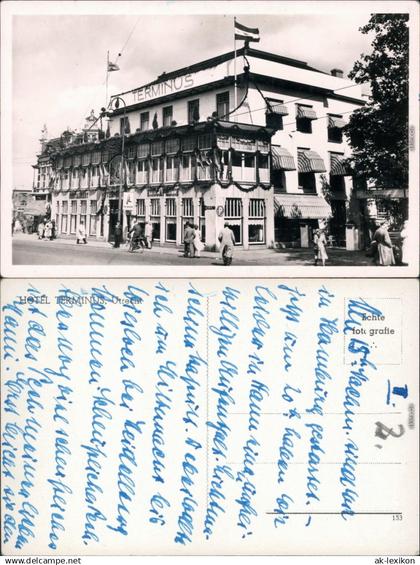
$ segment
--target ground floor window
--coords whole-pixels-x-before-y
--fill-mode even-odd
[[[225,202],[225,207],[224,214],[225,220],[229,225],[234,234],[235,238],[236,244],[242,244],[242,199],[238,198],[227,198]]]
[[[176,205],[176,198],[167,198],[165,203],[166,207],[165,219],[166,227],[166,241],[171,242],[176,242],[177,228]]]
[[[160,198],[151,198],[150,202],[151,210],[151,220],[152,228],[152,239],[155,241],[160,241],[161,236],[160,229]]]
[[[184,227],[186,222],[194,223],[194,212],[193,199],[191,198],[182,198],[182,226]]]
[[[70,231],[71,235],[76,233],[77,223],[77,201],[72,199],[71,203],[71,207],[70,226]]]
[[[248,213],[249,217],[248,226],[248,240],[250,244],[261,244],[265,243],[265,203],[264,199],[249,199],[249,209]]]
[[[97,201],[95,200],[91,200],[90,203],[90,220],[89,231],[89,235],[96,236],[97,224]]]
[[[87,229],[87,200],[81,200],[80,205],[80,217],[79,222],[85,226],[85,229]]]
[[[205,214],[205,211],[204,198],[200,198],[199,205],[199,223],[200,237],[202,242],[205,242],[206,238]]]

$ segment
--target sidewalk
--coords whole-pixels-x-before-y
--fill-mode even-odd
[[[281,249],[253,248],[246,250],[235,248],[234,255],[234,261],[252,265],[294,265],[313,265],[313,248],[307,248]],[[66,246],[80,249],[91,248],[112,249],[115,253],[128,251],[126,245],[122,244],[119,250],[115,250],[109,242],[94,240],[89,240],[87,245],[77,244],[74,236],[62,236],[52,241],[37,240],[37,234],[24,234],[18,233],[13,236],[13,240],[37,242],[40,246]],[[348,251],[343,248],[327,248],[329,259],[327,266],[372,266],[372,259],[365,256],[365,251]],[[166,255],[174,257],[183,257],[183,247],[154,245],[151,249],[145,250],[145,255]],[[215,260],[219,257],[219,252],[202,251],[200,257]]]

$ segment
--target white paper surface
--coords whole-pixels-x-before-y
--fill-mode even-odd
[[[2,286],[2,551],[3,555],[192,554],[329,555],[416,554],[418,530],[418,301],[417,281],[341,280],[113,280],[5,280]]]

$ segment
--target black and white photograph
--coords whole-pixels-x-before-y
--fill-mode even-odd
[[[302,13],[298,3],[230,3],[225,14],[220,3],[132,3],[130,14],[119,13],[118,2],[98,3],[76,3],[80,13],[66,13],[65,3],[48,2],[45,10],[32,13],[13,13],[8,44],[1,49],[10,55],[11,120],[9,129],[11,169],[2,187],[3,252],[12,268],[64,266],[92,269],[103,266],[138,273],[155,266],[167,266],[173,273],[204,266],[208,275],[224,276],[227,267],[265,268],[323,276],[334,267],[344,268],[352,277],[360,266],[375,276],[405,274],[417,264],[418,220],[418,126],[416,99],[411,99],[411,77],[415,88],[417,67],[418,48],[409,55],[418,38],[418,5],[413,2],[379,3],[347,2],[340,11],[332,1]],[[6,2],[6,7],[22,3]]]

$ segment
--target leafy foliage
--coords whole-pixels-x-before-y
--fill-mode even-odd
[[[354,65],[349,77],[359,84],[369,83],[371,90],[370,100],[366,105],[353,113],[344,131],[353,150],[352,164],[356,175],[364,177],[380,188],[406,188],[408,184],[408,79],[409,45],[408,14],[373,14],[368,24],[359,29],[363,35],[374,31],[375,37],[372,43],[372,51],[369,55],[362,54],[360,59]]]

